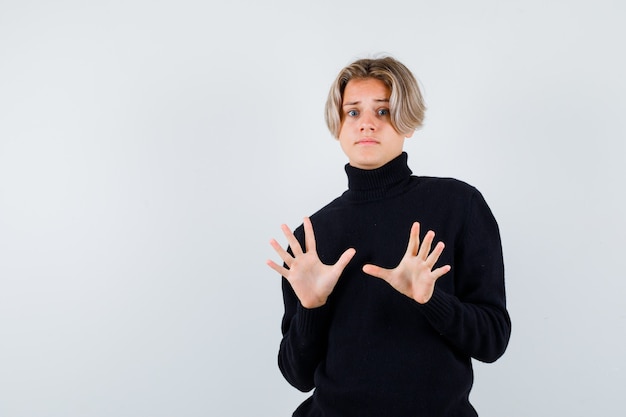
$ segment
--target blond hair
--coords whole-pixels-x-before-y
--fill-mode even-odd
[[[330,88],[325,108],[325,121],[331,133],[338,139],[343,121],[343,114],[342,110],[344,89],[351,79],[359,79],[374,78],[382,81],[390,89],[390,105],[391,124],[397,132],[407,135],[422,125],[426,108],[419,88],[416,79],[407,67],[392,57],[384,57],[371,59],[360,59],[342,69]]]

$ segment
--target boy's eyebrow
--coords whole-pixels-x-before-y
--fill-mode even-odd
[[[348,106],[357,105],[361,103],[360,101],[355,101],[351,102],[348,102],[343,104],[342,107]],[[389,101],[390,100],[385,98],[383,99],[374,99],[374,102],[381,102],[388,103]]]

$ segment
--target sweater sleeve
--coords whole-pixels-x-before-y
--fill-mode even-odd
[[[303,307],[287,279],[282,277],[282,287],[284,306],[284,313],[281,326],[283,337],[280,344],[278,358],[279,368],[287,381],[294,387],[303,392],[309,391],[315,387],[314,380],[315,371],[325,355],[326,350],[328,329],[331,316],[329,303],[317,308],[309,309]],[[303,227],[299,226],[293,233],[302,246],[304,246],[304,234]],[[292,253],[290,247],[287,252]]]
[[[310,391],[314,386],[314,373],[325,352],[327,328],[330,317],[328,304],[317,308],[309,309],[303,307],[297,298],[288,281],[283,277],[283,295],[285,307],[285,312],[282,322],[282,329],[283,337],[279,347],[278,363],[280,370],[287,381],[296,388],[303,392]]]
[[[475,190],[471,200],[464,226],[456,243],[453,269],[454,275],[454,294],[448,293],[436,287],[432,297],[426,304],[418,306],[435,329],[462,353],[484,362],[493,362],[503,354],[510,338],[511,322],[506,308],[503,258],[499,230],[494,216],[480,193]]]

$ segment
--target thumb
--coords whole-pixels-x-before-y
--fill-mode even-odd
[[[362,270],[367,274],[381,279],[386,280],[389,278],[390,270],[375,265],[369,264],[367,264],[363,266]]]
[[[334,266],[334,267],[339,273],[339,274],[344,270],[347,265],[352,259],[356,252],[356,250],[352,248],[349,249],[348,249],[341,255],[339,259]]]

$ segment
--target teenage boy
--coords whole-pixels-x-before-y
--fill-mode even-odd
[[[506,309],[503,260],[498,226],[482,195],[473,187],[456,179],[412,176],[402,144],[422,125],[425,108],[415,77],[404,65],[391,57],[359,60],[344,68],[332,84],[326,106],[326,123],[350,161],[345,168],[348,178],[348,191],[308,218],[292,233],[286,225],[281,226],[290,247],[286,251],[273,239],[270,243],[284,263],[266,262],[283,277],[284,314],[278,362],[285,379],[300,391],[316,390],[292,415],[296,416],[356,417],[409,416],[440,417],[478,416],[468,399],[473,380],[471,358],[492,363],[504,353],[510,336],[510,319]]]

